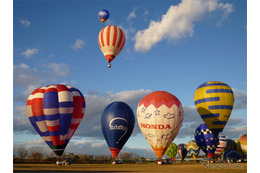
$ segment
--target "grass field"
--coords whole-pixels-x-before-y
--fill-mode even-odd
[[[194,172],[198,173],[203,172],[241,172],[247,172],[247,163],[223,164],[210,164],[208,168],[199,163],[175,163],[177,164],[168,165],[146,164],[122,164],[118,165],[106,164],[79,164],[65,165],[43,164],[14,164],[13,166],[14,172],[50,172],[48,173],[55,172],[125,172],[181,172]],[[227,167],[229,168],[222,168]]]

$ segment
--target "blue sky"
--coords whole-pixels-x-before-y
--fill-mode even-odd
[[[234,1],[200,0],[194,2],[185,0],[181,1],[151,1],[146,0],[136,1],[64,1],[44,1],[14,0],[13,5],[13,110],[14,114],[13,125],[13,144],[15,149],[21,144],[29,147],[44,147],[47,153],[51,151],[30,125],[26,113],[26,99],[35,88],[55,83],[62,83],[71,85],[77,88],[84,94],[86,101],[86,110],[84,119],[67,147],[66,152],[81,152],[87,154],[111,154],[103,138],[100,126],[100,117],[102,112],[107,105],[116,100],[123,101],[130,105],[134,112],[139,101],[147,94],[153,91],[160,90],[168,91],[178,97],[184,107],[184,122],[178,135],[173,142],[178,143],[187,143],[193,139],[193,134],[197,126],[203,122],[196,111],[193,99],[194,92],[199,85],[205,82],[215,80],[224,82],[231,86],[235,94],[235,106],[232,112],[231,117],[223,132],[230,139],[238,138],[244,133],[247,126],[247,0]],[[112,63],[112,67],[108,69],[106,60],[99,48],[97,39],[99,31],[107,25],[117,25],[125,32],[127,38],[124,48]],[[137,152],[143,156],[156,157],[151,148],[142,135],[136,122],[133,134],[121,152]],[[110,13],[110,18],[103,24],[97,19],[97,12],[102,9],[107,9]]]

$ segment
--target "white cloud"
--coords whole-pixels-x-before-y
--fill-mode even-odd
[[[30,140],[32,141],[28,141],[27,144],[34,145],[41,145],[45,143],[43,140]]]
[[[241,135],[246,134],[246,130],[247,126],[245,125],[242,125],[238,126],[229,126],[229,127],[224,129],[222,133],[229,139],[238,139]]]
[[[21,24],[27,27],[30,26],[31,22],[28,20],[24,19],[20,19],[18,20],[22,23]]]
[[[143,16],[147,16],[149,13],[150,12],[146,9],[145,8],[143,15]]]
[[[129,15],[128,14],[127,20],[131,20],[132,18],[136,18],[137,17],[135,12],[137,9],[137,7],[133,8],[133,9]]]
[[[28,49],[21,53],[21,54],[27,58],[29,58],[38,53],[40,51],[38,49],[34,48],[30,49],[29,47]]]
[[[234,93],[234,99],[235,97],[234,105],[234,109],[238,110],[239,109],[246,109],[247,107],[247,91],[243,91],[236,89],[232,88],[232,89]]]
[[[39,87],[43,86],[47,84],[53,83],[60,79],[69,75],[70,69],[68,65],[63,63],[56,63],[42,64],[37,68],[33,68],[28,65],[23,63],[24,64],[18,64],[13,66],[13,83],[14,88],[16,88],[22,90],[22,93],[14,93],[14,101],[22,101],[27,100],[27,98],[32,91]]]
[[[225,3],[220,3],[218,7],[220,7],[218,8],[224,11],[224,12],[222,16],[223,19],[227,18],[234,10],[234,6],[233,8],[232,4],[227,3],[223,4]]]
[[[14,82],[14,86],[22,86],[24,87],[29,85],[27,84],[37,83],[41,81],[34,75],[37,75],[38,71],[36,68],[32,68],[28,66],[29,65],[22,63],[24,64],[18,64],[13,66],[13,74],[14,76],[13,80]]]
[[[27,116],[26,109],[26,103],[25,101],[24,106],[14,106],[14,110],[13,125],[13,130],[16,132],[24,133],[24,132],[28,133],[28,132],[32,134],[34,129],[33,128],[30,123]],[[26,102],[26,99],[25,100]]]
[[[50,75],[54,75],[56,77],[54,78],[59,77],[65,77],[69,74],[70,70],[69,66],[67,64],[63,63],[57,63],[51,62],[53,63],[43,64],[43,65],[46,69],[46,70],[50,72]]]
[[[73,45],[70,47],[74,50],[79,50],[83,48],[83,47],[86,43],[82,40],[78,38],[75,42],[74,45]]]
[[[107,26],[112,25],[116,25],[116,22],[110,18],[109,19],[105,21],[104,25]]]
[[[126,40],[129,40],[130,37],[130,40],[134,40],[134,39],[131,35],[136,32],[136,30],[133,26],[133,25],[132,19],[136,18],[136,16],[135,12],[137,9],[137,7],[135,7],[130,13],[127,18],[127,24],[125,25],[119,25],[119,29],[120,27],[123,31],[126,37]]]
[[[187,37],[192,37],[194,33],[194,27],[196,21],[201,21],[207,14],[217,10],[224,10],[224,16],[227,17],[232,11],[232,4],[227,4],[220,3],[219,5],[217,0],[182,0],[182,2],[175,6],[171,5],[166,14],[162,15],[161,20],[156,21],[152,20],[151,21],[148,28],[144,30],[140,30],[136,33],[135,38],[135,50],[143,52],[148,51],[159,42],[165,39],[172,40],[176,40]]]

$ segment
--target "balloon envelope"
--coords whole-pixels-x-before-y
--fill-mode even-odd
[[[223,156],[224,160],[233,160],[231,161],[236,162],[238,160],[243,158],[242,154],[237,151],[233,150],[227,150],[229,151],[225,151]]]
[[[166,150],[170,145],[174,139],[177,135],[181,127],[183,120],[184,114],[182,105],[180,101],[173,95],[165,91],[154,91],[143,98],[139,103],[137,109],[137,116],[138,124],[142,133],[146,139],[153,149],[157,157],[160,158],[163,156]]]
[[[213,132],[214,136],[217,138],[219,132],[222,132],[229,118],[233,108],[234,100],[234,95],[232,89],[226,84],[222,82],[215,81],[211,81],[202,84],[196,89],[194,97],[194,101],[198,112],[203,120],[207,125],[209,129]]]
[[[98,17],[100,21],[104,23],[109,17],[109,12],[107,10],[103,9],[102,10],[98,12]]]
[[[188,152],[194,159],[195,161],[196,159],[199,154],[200,149],[195,140],[190,140],[192,141],[188,142],[187,147]]]
[[[113,157],[114,158],[116,157],[132,133],[135,123],[135,119],[134,114],[132,110],[126,103],[117,101],[108,105],[104,110],[101,117],[101,126],[103,134]]]
[[[230,139],[227,139],[227,144],[224,150],[225,151],[232,150],[236,150],[236,146],[237,146],[234,140]]]
[[[182,144],[184,143],[180,144],[179,143],[177,150],[178,153],[181,159],[184,160],[185,156],[186,158],[187,152],[187,148],[186,144]]]
[[[175,157],[177,153],[177,145],[175,143],[171,143],[170,145],[165,152],[166,155],[173,160],[174,160]]]
[[[220,155],[223,153],[225,148],[226,148],[227,144],[227,140],[225,136],[221,133],[219,133],[219,138],[218,136],[219,141],[219,145],[218,143],[215,153],[215,155],[219,156]]]
[[[239,139],[240,143],[240,146],[244,154],[247,155],[247,134],[242,135]]]
[[[196,130],[194,136],[195,136],[195,140],[197,144],[203,152],[205,152],[211,160],[213,157],[213,155],[216,149],[216,143],[215,138],[213,134],[209,129],[207,125],[204,123],[205,124],[201,124]]]
[[[100,32],[98,38],[99,47],[106,58],[109,64],[110,64],[111,60],[112,62],[116,56],[120,53],[124,46],[126,38],[124,33],[119,27],[111,25],[104,27]]]
[[[234,141],[236,144],[236,151],[237,151],[244,156],[244,154],[241,148],[239,139],[234,139]]]
[[[59,156],[63,155],[64,150],[80,123],[84,115],[85,109],[85,101],[84,97],[81,92],[77,89],[73,87],[66,85],[62,85],[59,84],[55,85],[50,85],[39,88],[33,91],[27,100],[26,108],[28,117],[33,127],[54,152]]]

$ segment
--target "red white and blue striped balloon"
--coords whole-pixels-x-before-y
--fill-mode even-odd
[[[227,140],[225,136],[221,133],[219,133],[219,146],[218,144],[215,152],[215,155],[222,155],[220,154],[224,153],[224,149],[226,148],[227,144]]]
[[[34,128],[42,138],[57,155],[60,156],[62,155],[69,141],[75,132],[83,118],[85,110],[85,101],[84,97],[81,92],[77,89],[73,87],[66,85],[56,84],[58,85],[50,85],[39,88],[32,92],[28,98],[26,108],[28,117],[31,123]]]

